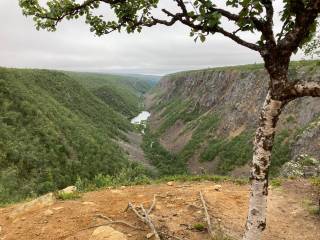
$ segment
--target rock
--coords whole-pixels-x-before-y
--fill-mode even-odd
[[[122,189],[122,190],[127,188],[125,187],[127,186],[121,186],[120,189]]]
[[[92,234],[89,240],[125,240],[127,239],[125,235],[122,233],[118,231],[117,231],[111,227],[107,226],[103,226],[96,228]]]
[[[222,186],[220,185],[214,185],[213,189],[216,191],[221,191],[222,190]]]
[[[127,234],[128,237],[132,237],[134,235],[131,234]]]
[[[69,194],[77,192],[77,187],[75,186],[68,186],[70,187],[66,187],[65,189],[59,191],[59,193]]]
[[[54,214],[55,213],[51,210],[49,209],[45,211],[44,214],[46,216],[50,216]]]
[[[56,200],[53,193],[49,193],[45,195],[44,195],[29,202],[18,205],[12,212],[9,216],[10,218],[14,218],[23,213],[41,208],[46,207],[48,207],[54,204],[55,200]]]
[[[146,236],[147,239],[149,239],[153,237],[154,235],[154,233],[148,233]]]
[[[166,183],[168,184],[166,185],[170,186],[174,186],[174,182],[170,181]]]

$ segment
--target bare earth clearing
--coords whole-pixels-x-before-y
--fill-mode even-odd
[[[154,195],[157,195],[156,207],[150,215],[158,231],[164,232],[182,239],[199,240],[209,240],[208,232],[194,230],[193,226],[198,223],[205,223],[204,215],[199,197],[200,189],[204,194],[215,229],[216,231],[220,223],[222,230],[237,239],[241,236],[247,213],[248,191],[249,187],[245,185],[240,186],[232,183],[222,183],[222,191],[215,191],[213,182],[203,181],[205,182],[195,182],[176,183],[172,186],[164,184],[128,187],[116,189],[108,189],[84,194],[79,200],[65,201],[57,201],[53,205],[32,210],[10,217],[18,205],[0,209],[0,240],[66,239],[70,240],[89,239],[95,228],[81,230],[89,227],[105,223],[107,221],[96,216],[101,214],[115,220],[123,220],[137,227],[142,227],[146,230],[136,230],[120,224],[113,224],[113,228],[125,234],[129,240],[136,240],[145,239],[150,230],[129,210],[125,212],[129,200],[136,205],[144,204],[147,209],[151,205]],[[275,188],[270,191],[268,210],[268,225],[263,240],[320,240],[320,218],[309,213],[303,204],[306,199],[312,199],[315,194],[307,181],[288,181],[279,188]]]

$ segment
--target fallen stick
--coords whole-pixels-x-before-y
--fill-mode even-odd
[[[154,198],[152,204],[149,209],[147,213],[150,214],[153,210],[156,204],[156,197],[158,196],[154,195]]]
[[[96,215],[96,217],[104,219],[109,221],[111,222],[107,223],[108,225],[111,224],[109,225],[114,224],[121,224],[127,226],[136,230],[145,230],[142,228],[136,227],[133,225],[127,222],[119,220],[113,220],[110,218],[101,214],[97,214],[99,215]]]
[[[154,225],[151,220],[147,212],[141,203],[141,208],[143,213],[144,213],[146,221],[148,225],[153,232],[155,237],[155,239],[160,240],[160,238],[156,230]]]
[[[200,192],[200,198],[202,202],[203,208],[205,213],[206,221],[207,221],[208,233],[210,234],[211,238],[214,238],[215,236],[213,231],[212,228],[210,216],[208,212],[207,206],[203,195],[201,190]]]
[[[140,206],[142,211],[143,215],[138,212],[135,207],[130,201],[127,206],[135,213],[137,217],[147,225],[149,226],[149,227],[152,231],[155,237],[155,239],[160,240],[161,240],[158,233],[157,232],[154,225],[147,212],[143,206],[143,205]]]

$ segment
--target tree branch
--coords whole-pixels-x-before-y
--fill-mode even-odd
[[[283,49],[287,49],[290,53],[294,52],[300,45],[310,32],[310,28],[315,22],[320,12],[320,0],[313,0],[308,2],[310,3],[302,9],[297,9],[296,12],[296,19],[295,24],[292,30],[287,33],[282,40],[279,41],[279,48]]]
[[[282,97],[282,100],[290,101],[301,97],[308,97],[306,96],[313,97],[320,97],[320,82],[315,82],[299,81],[286,88]]]
[[[235,34],[229,32],[223,29],[224,28],[217,27],[216,33],[217,32],[218,32],[229,38],[237,43],[250,49],[256,51],[260,51],[261,49],[261,47],[257,45],[246,41],[242,39]]]

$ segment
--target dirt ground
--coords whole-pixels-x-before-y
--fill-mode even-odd
[[[205,223],[201,202],[199,198],[199,191],[203,191],[214,226],[214,230],[221,229],[235,239],[240,239],[246,217],[249,187],[245,185],[240,186],[232,183],[222,183],[222,191],[214,191],[214,183],[206,181],[194,183],[174,183],[173,187],[166,184],[127,187],[116,189],[107,189],[83,194],[79,200],[58,201],[49,207],[45,207],[23,213],[13,218],[9,216],[18,205],[0,209],[0,240],[32,240],[36,239],[57,240],[85,240],[89,239],[95,228],[84,230],[83,229],[108,222],[96,216],[101,214],[115,220],[123,220],[135,226],[144,228],[146,230],[136,230],[120,224],[111,225],[117,230],[127,235],[127,240],[140,240],[145,239],[150,230],[141,222],[136,217],[130,210],[125,211],[129,201],[137,205],[142,204],[147,208],[152,202],[154,195],[157,195],[156,207],[151,215],[156,227],[160,231],[188,240],[209,240],[208,232],[195,230],[193,226],[198,223]],[[310,184],[306,181],[288,181],[278,188],[270,190],[268,209],[267,227],[263,240],[320,240],[320,218],[308,212],[303,201],[315,197]],[[49,209],[53,212],[49,215],[44,212]]]

